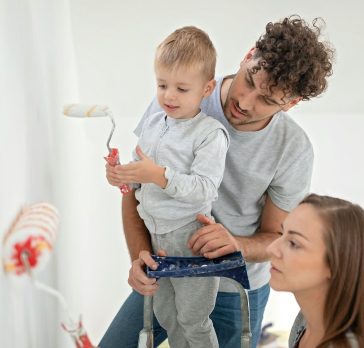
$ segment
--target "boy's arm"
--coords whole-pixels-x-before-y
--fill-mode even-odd
[[[169,196],[180,201],[185,202],[199,203],[203,204],[207,201],[211,201],[217,198],[218,190],[222,180],[225,168],[225,161],[229,143],[227,135],[222,129],[216,129],[210,133],[198,147],[194,150],[194,158],[189,173],[185,174],[167,167],[165,174],[168,182],[165,191]]]
[[[114,177],[112,184],[128,183],[127,184],[138,182],[141,183],[153,183],[161,187],[171,197],[180,201],[193,202],[199,202],[203,203],[216,197],[218,188],[222,180],[224,169],[226,155],[228,147],[228,139],[224,132],[220,129],[210,133],[194,153],[195,157],[189,174],[182,174],[170,168],[165,168],[156,164],[154,161],[146,156],[138,146],[136,152],[141,160],[124,165],[118,165],[112,169]]]

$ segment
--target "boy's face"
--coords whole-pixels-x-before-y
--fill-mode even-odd
[[[196,116],[200,111],[200,104],[203,98],[209,96],[212,92],[215,86],[215,80],[206,81],[206,79],[197,67],[187,68],[182,67],[173,69],[156,64],[155,71],[157,83],[157,96],[159,104],[169,117],[177,119],[187,119]]]

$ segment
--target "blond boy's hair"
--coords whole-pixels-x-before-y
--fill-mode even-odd
[[[216,51],[209,37],[205,32],[198,28],[193,26],[186,26],[176,30],[165,39],[157,48],[155,58],[155,67],[161,66],[173,69],[180,68],[186,68],[195,67],[200,68],[204,76],[208,80],[213,79],[215,74],[216,56]]]

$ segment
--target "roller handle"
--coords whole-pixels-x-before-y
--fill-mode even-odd
[[[112,166],[116,166],[116,165],[120,164],[119,158],[119,154],[118,149],[114,148],[111,148],[108,156],[103,158]],[[124,184],[119,187],[122,194],[126,194],[132,191],[129,185],[125,184]]]
[[[62,322],[61,326],[65,331],[69,333],[74,342],[76,346],[76,348],[95,348],[97,347],[93,346],[90,340],[86,331],[85,330],[81,321],[80,320],[76,328],[71,329],[66,327],[67,326],[63,323]]]

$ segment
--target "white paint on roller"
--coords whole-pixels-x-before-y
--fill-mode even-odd
[[[66,116],[82,118],[83,117],[105,117],[110,116],[110,109],[105,105],[95,105],[75,104],[68,104],[64,106],[63,112]]]

